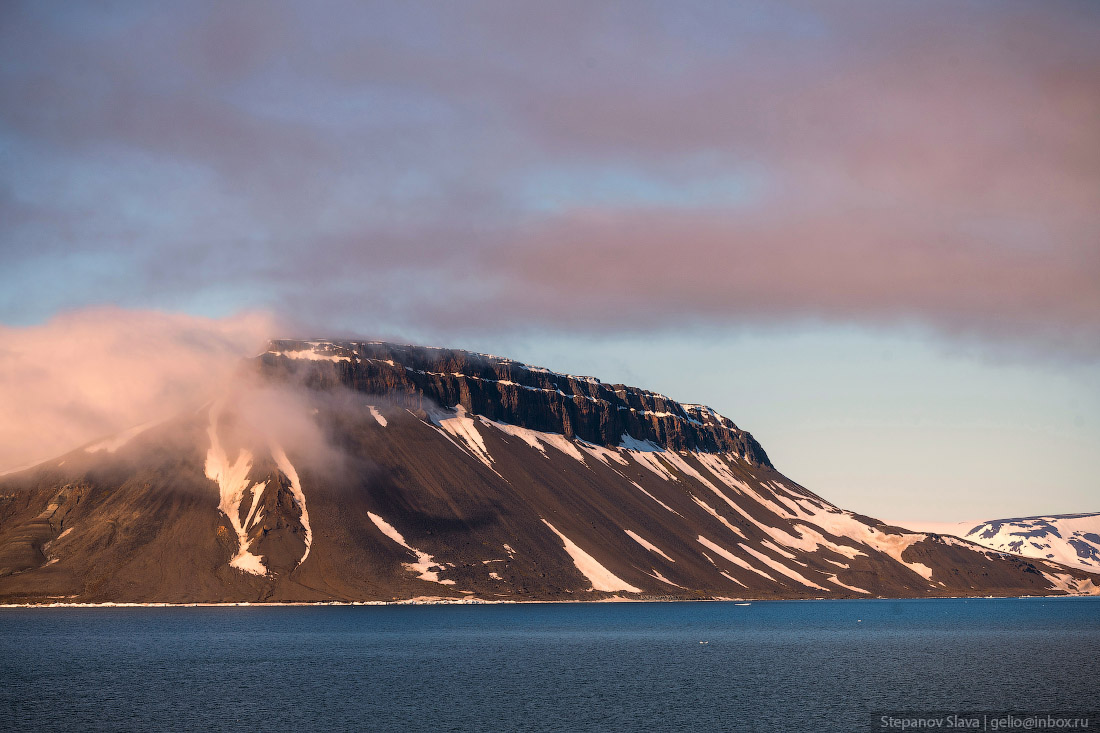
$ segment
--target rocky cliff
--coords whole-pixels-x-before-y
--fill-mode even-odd
[[[730,453],[759,465],[771,467],[767,454],[753,436],[707,406],[679,403],[660,394],[635,387],[605,383],[596,378],[563,374],[497,356],[457,350],[359,341],[303,341],[277,340],[259,357],[264,373],[277,378],[300,380],[313,387],[342,385],[363,393],[389,395],[414,410],[433,405],[445,407],[460,405],[468,412],[524,428],[562,435],[613,448],[629,439],[670,449]]]

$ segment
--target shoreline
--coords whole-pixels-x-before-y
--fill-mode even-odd
[[[543,605],[629,603],[733,603],[738,604],[790,602],[845,601],[971,600],[1098,598],[1094,595],[1041,595],[999,596],[983,595],[979,596],[890,597],[854,598],[816,598],[764,599],[742,598],[680,599],[636,599],[617,597],[598,600],[548,600],[456,599],[441,597],[423,597],[393,601],[342,601],[204,602],[106,602],[84,603],[65,602],[16,604],[0,603],[0,609],[56,609],[137,608],[261,608],[284,607],[355,607],[453,605]]]

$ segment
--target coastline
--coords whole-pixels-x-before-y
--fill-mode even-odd
[[[53,609],[58,608],[77,609],[116,608],[259,608],[282,607],[360,607],[383,606],[460,605],[552,605],[575,604],[638,603],[735,603],[739,604],[785,602],[845,601],[960,600],[1041,599],[1094,598],[1098,596],[1084,594],[1068,595],[1040,595],[1000,596],[986,595],[964,596],[837,598],[775,598],[765,599],[743,598],[671,599],[638,599],[618,597],[595,600],[525,600],[425,597],[393,601],[307,601],[295,602],[285,601],[263,602],[106,602],[84,603],[63,602],[15,604],[0,603],[0,609]]]

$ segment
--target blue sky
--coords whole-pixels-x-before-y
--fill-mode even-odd
[[[5,3],[0,21],[0,324],[29,339],[54,318],[104,306],[226,319],[243,310],[270,311],[295,332],[351,334],[467,347],[652,388],[684,401],[707,402],[755,434],[789,476],[844,506],[887,518],[953,519],[1096,510],[1100,333],[1100,10],[1090,2],[987,2],[964,3],[377,3],[115,3],[83,8],[60,2]]]

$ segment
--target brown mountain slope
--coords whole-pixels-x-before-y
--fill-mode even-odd
[[[420,597],[593,600],[607,597],[774,598],[1096,593],[1100,577],[1047,562],[1003,554],[955,538],[904,531],[837,508],[776,472],[753,437],[703,406],[683,406],[654,393],[540,370],[493,357],[370,343],[276,342],[255,364],[262,386],[293,386],[293,399],[268,399],[258,413],[246,397],[232,396],[131,437],[78,450],[22,473],[0,477],[0,602],[133,602],[389,600]],[[300,421],[299,432],[274,429],[289,411]]]

